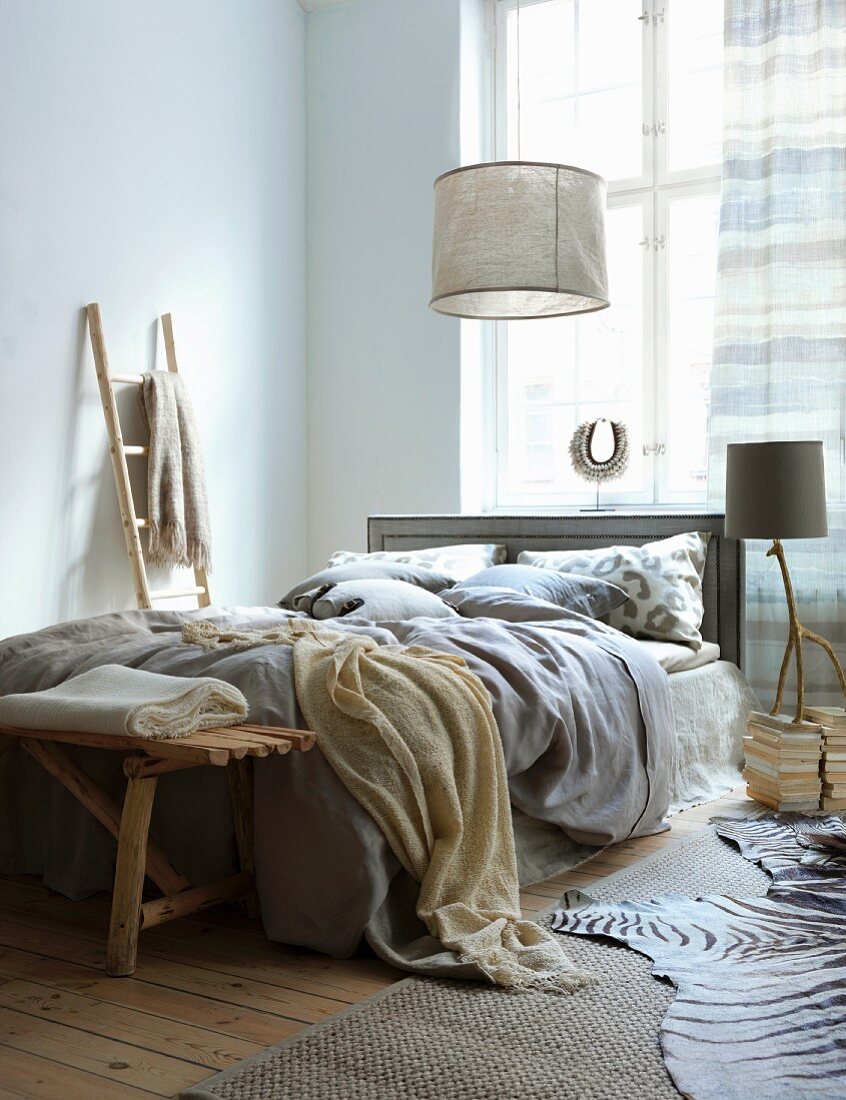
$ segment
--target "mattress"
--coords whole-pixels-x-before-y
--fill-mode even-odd
[[[760,703],[742,672],[732,663],[718,660],[669,675],[678,740],[677,771],[671,798],[670,814],[716,799],[742,783],[743,739],[748,711],[760,708]]]
[[[690,646],[678,643],[649,640],[640,640],[639,645],[654,657],[665,671],[669,674],[692,670],[714,663],[720,659],[720,648],[716,643],[704,641],[697,651]]]
[[[713,642],[704,642],[699,650],[677,643],[642,640],[640,646],[654,657],[669,676],[676,722],[678,750],[677,772],[671,796],[670,814],[719,798],[742,782],[743,738],[748,712],[759,707],[757,698],[743,675],[734,664],[720,660],[720,647]]]

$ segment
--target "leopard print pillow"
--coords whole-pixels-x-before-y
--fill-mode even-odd
[[[607,614],[605,621],[631,636],[684,643],[698,650],[703,642],[700,630],[704,612],[702,582],[710,533],[688,532],[640,546],[624,546],[566,551],[522,551],[517,559],[520,563],[567,573],[597,577],[621,587],[629,596],[628,602]]]

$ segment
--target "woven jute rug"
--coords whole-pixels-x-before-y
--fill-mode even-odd
[[[598,977],[598,984],[568,996],[543,993],[514,993],[476,984],[413,977],[182,1093],[183,1100],[636,1100],[677,1100],[679,1095],[665,1070],[658,1039],[661,1020],[675,993],[670,985],[650,976],[651,961],[621,945],[572,936],[565,944],[572,960]],[[589,887],[591,896],[606,901],[642,900],[673,891],[692,896],[708,893],[765,896],[771,878],[709,828]]]

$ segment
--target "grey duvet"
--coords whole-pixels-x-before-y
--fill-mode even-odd
[[[415,619],[404,622],[356,625],[337,619],[332,628],[368,633],[381,644],[415,644],[460,654],[489,690],[504,749],[518,845],[549,847],[551,834],[565,845],[602,845],[663,830],[675,768],[675,731],[667,676],[653,659],[618,631],[564,610],[559,621],[514,624],[488,618]],[[414,915],[415,885],[407,879],[377,826],[346,790],[318,749],[255,761],[256,863],[262,915],[269,937],[336,955],[350,954],[365,936],[381,956],[406,968],[460,976],[475,976],[427,937]],[[184,621],[201,616],[235,628],[272,626],[292,613],[266,608],[198,611],[131,611],[72,622],[0,642],[0,694],[45,689],[98,664],[116,663],[177,676],[215,676],[238,687],[247,698],[253,722],[293,727],[303,725],[293,689],[291,649],[269,645],[242,652],[207,652],[180,644]],[[0,758],[0,869],[43,874],[46,884],[74,896],[109,887],[113,851],[108,837],[16,749]],[[223,863],[232,858],[225,785],[212,768],[174,776],[162,783],[154,827],[189,878],[227,872]],[[119,787],[119,765],[104,754],[75,750],[106,786]],[[554,870],[555,852],[547,855],[544,870]],[[537,866],[536,852],[523,866]]]

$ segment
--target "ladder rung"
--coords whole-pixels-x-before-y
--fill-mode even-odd
[[[144,380],[142,375],[138,374],[122,374],[118,373],[114,374],[108,375],[108,380],[112,383],[118,383],[138,385],[142,385]]]
[[[124,452],[126,456],[149,456],[149,447],[138,445],[124,445]]]
[[[149,593],[150,599],[154,600],[165,599],[178,598],[190,596],[201,595],[206,592],[206,588],[202,586],[193,586],[189,587],[165,590],[151,590]]]
[[[140,529],[149,528],[151,525],[149,519],[145,518],[135,517],[135,523],[136,527]]]

